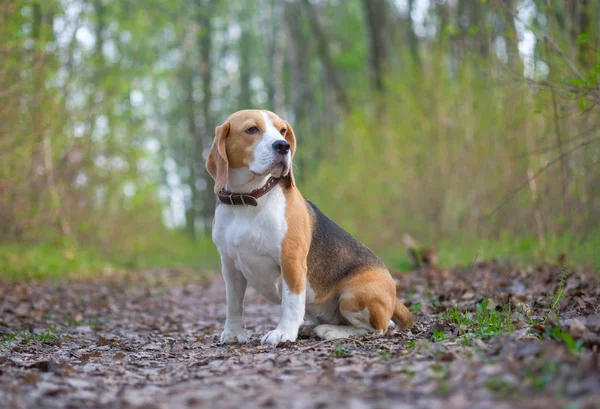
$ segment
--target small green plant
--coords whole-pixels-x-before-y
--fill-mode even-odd
[[[480,337],[489,337],[498,335],[502,333],[514,331],[514,326],[512,320],[512,311],[510,302],[506,307],[499,310],[491,307],[488,300],[484,300],[476,304],[474,312],[461,313],[456,308],[450,311],[446,316],[452,322],[458,325],[461,333],[465,335],[473,334]]]
[[[432,365],[433,374],[438,377],[444,377],[448,374],[449,368],[449,366],[445,364],[435,363],[437,364]]]
[[[541,391],[545,389],[551,382],[558,371],[558,368],[556,364],[552,362],[543,362],[540,367],[536,370],[529,371],[525,374],[524,378],[526,382],[530,384],[535,390]]]
[[[582,350],[583,346],[583,339],[575,340],[570,333],[563,331],[558,327],[546,327],[546,334],[549,338],[554,339],[558,341],[563,343],[571,353],[575,356],[579,356]]]
[[[335,356],[338,357],[343,357],[345,356],[345,352],[343,346],[342,347],[341,345],[337,347],[335,351]]]
[[[66,317],[68,325],[73,327],[78,326],[80,321],[76,318],[70,314]]]
[[[412,312],[420,312],[421,310],[421,303],[419,302],[414,302],[416,303],[412,304],[409,310]]]
[[[57,334],[56,328],[53,326],[49,326],[48,330],[40,332],[39,334],[35,335],[34,340],[37,342],[44,343],[52,343],[58,340],[60,338]]]
[[[12,332],[0,338],[0,343],[4,344],[8,344],[14,342],[21,342],[25,344],[36,343],[47,343],[54,344],[60,341],[60,337],[57,333],[55,326],[51,326],[47,329],[37,334],[27,331]]]
[[[491,378],[485,382],[485,387],[490,390],[504,396],[510,395],[516,391],[517,387],[513,384],[507,382],[500,376],[496,376]]]
[[[455,309],[449,312],[448,315],[452,322],[459,325],[459,326],[465,323],[466,322],[464,322],[467,317],[459,313],[459,312],[455,307]]]
[[[3,346],[7,345],[13,341],[16,337],[16,334],[14,333],[9,333],[0,337],[0,345]]]
[[[403,370],[404,374],[410,378],[413,378],[416,374],[416,372],[412,370],[408,369]]]
[[[433,333],[433,338],[435,342],[437,342],[442,341],[446,339],[446,335],[444,331],[439,331],[435,330]]]
[[[566,290],[565,286],[565,282],[568,271],[566,267],[563,267],[561,277],[556,291],[550,306],[550,311],[547,313],[546,318],[548,320],[550,313],[553,313],[555,317],[559,318],[559,314],[558,307],[564,295]]]
[[[381,349],[378,354],[379,358],[383,359],[387,359],[391,358],[391,354],[389,350],[385,349]]]

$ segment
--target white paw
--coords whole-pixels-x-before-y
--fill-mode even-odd
[[[297,337],[297,333],[292,333],[276,329],[267,333],[261,340],[261,344],[277,345],[281,342],[292,341],[296,341]]]
[[[243,328],[240,326],[235,327],[225,328],[220,337],[220,342],[227,344],[238,343],[243,344],[248,342],[248,338],[245,333]]]

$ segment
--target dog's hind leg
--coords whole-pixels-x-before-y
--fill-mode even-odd
[[[369,330],[358,328],[351,326],[345,326],[324,324],[318,326],[313,329],[313,334],[319,338],[323,340],[330,340],[350,337],[351,336],[360,336],[369,333]]]
[[[362,335],[369,333],[380,335],[384,334],[388,329],[391,319],[409,329],[412,325],[412,317],[410,313],[396,298],[395,284],[387,271],[379,268],[365,270],[346,279],[341,285],[339,311],[347,325],[321,325],[315,328],[313,333],[320,338],[325,340]]]
[[[387,330],[387,325],[379,325],[379,315],[381,315],[381,308],[374,304],[370,306],[366,306],[361,310],[356,311],[356,303],[352,299],[348,299],[341,302],[340,307],[340,312],[342,316],[350,325],[332,325],[326,324],[315,327],[313,333],[318,337],[324,340],[328,340],[341,338],[345,338],[351,336],[359,336],[371,333],[381,335]],[[372,321],[372,316],[377,317]],[[375,320],[375,326],[371,323]]]

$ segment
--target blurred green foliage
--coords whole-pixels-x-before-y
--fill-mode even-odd
[[[192,268],[207,275],[216,272],[220,264],[217,251],[209,237],[192,241],[181,232],[166,232],[162,235],[150,237],[146,236],[132,242],[130,248],[113,249],[110,254],[102,253],[93,248],[84,248],[76,245],[43,243],[35,244],[12,243],[0,245],[0,276],[10,280],[51,279],[59,279],[67,277],[80,279],[93,278],[101,275],[148,268],[178,268],[183,267]],[[206,277],[198,274],[198,279]]]
[[[437,249],[441,265],[470,264],[474,258],[499,257],[522,261],[553,260],[563,252],[572,263],[600,266],[598,253],[600,209],[600,105],[599,4],[588,0],[547,2],[539,0],[488,2],[471,1],[309,0],[268,1],[188,0],[173,3],[165,0],[36,0],[0,2],[0,273],[11,278],[86,275],[106,269],[146,268],[152,266],[191,266],[203,269],[218,266],[218,255],[209,235],[216,198],[203,164],[216,128],[232,111],[249,107],[273,110],[290,121],[299,140],[294,168],[300,190],[329,216],[378,253],[394,268],[405,269],[409,263],[400,238],[407,232]]]

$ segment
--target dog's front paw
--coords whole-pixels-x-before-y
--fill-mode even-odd
[[[292,341],[296,341],[297,337],[297,333],[291,333],[277,329],[271,331],[264,335],[261,341],[261,344],[277,345],[281,342]]]
[[[220,337],[220,343],[230,344],[237,343],[243,344],[248,342],[248,338],[245,333],[243,328],[241,327],[235,327],[225,328]]]

